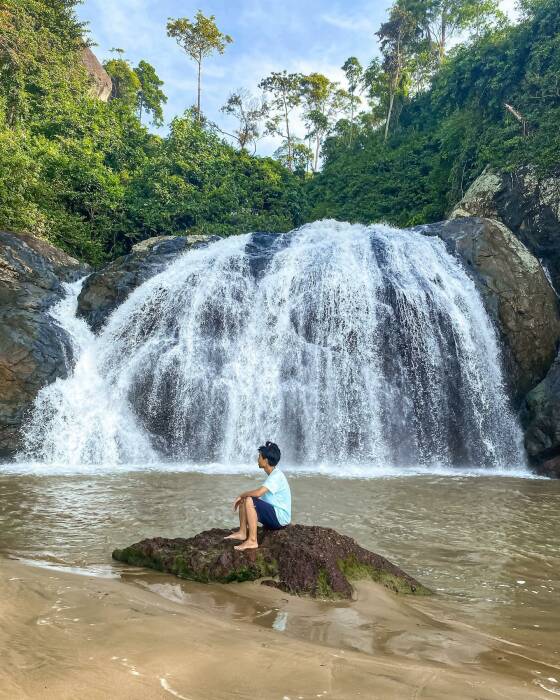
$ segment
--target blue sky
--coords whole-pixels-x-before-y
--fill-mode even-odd
[[[286,69],[290,72],[321,72],[333,79],[343,81],[341,66],[348,56],[355,55],[365,65],[377,51],[374,33],[386,16],[391,0],[282,0],[194,0],[85,0],[78,10],[79,19],[89,21],[90,36],[98,45],[91,48],[101,61],[111,57],[110,49],[116,47],[125,49],[125,55],[135,66],[141,58],[151,63],[164,83],[163,89],[169,98],[165,108],[166,123],[174,116],[181,113],[195,101],[196,79],[195,65],[166,34],[166,24],[169,17],[193,17],[199,8],[206,15],[215,14],[219,29],[233,37],[234,43],[228,46],[223,56],[210,57],[203,68],[203,86],[202,109],[210,119],[226,126],[228,121],[219,110],[232,90],[243,87],[255,92],[259,80],[271,72]],[[278,143],[272,137],[260,142],[259,153],[270,154]],[[515,0],[502,0],[506,9],[511,10]],[[160,133],[168,131],[165,126]]]

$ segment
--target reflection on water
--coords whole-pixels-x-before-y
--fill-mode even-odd
[[[386,556],[439,593],[437,604],[440,613],[532,650],[539,658],[560,666],[560,482],[499,477],[414,476],[363,480],[291,475],[295,521],[334,527],[356,538],[360,544]],[[171,582],[170,577],[151,578],[140,572],[111,564],[111,549],[151,536],[189,536],[214,525],[234,525],[235,519],[231,506],[234,497],[260,477],[175,473],[168,471],[46,476],[0,474],[0,552],[55,565],[76,567],[98,575],[123,572],[138,585],[149,585],[156,592],[188,605],[221,606],[221,612],[289,633],[306,628],[310,639],[327,642],[351,629],[352,647],[371,652],[372,638],[383,636],[382,624],[372,632],[370,621],[355,604],[326,605],[317,602],[316,617],[296,617],[286,606],[274,608],[213,587]]]

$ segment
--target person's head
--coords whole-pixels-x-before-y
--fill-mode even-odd
[[[258,448],[258,464],[260,468],[266,469],[267,467],[272,468],[276,466],[280,460],[281,454],[278,445],[268,440],[266,443]]]

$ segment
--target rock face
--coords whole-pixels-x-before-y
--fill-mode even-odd
[[[20,446],[19,429],[25,414],[41,387],[57,378],[66,376],[69,347],[65,333],[58,327],[48,313],[49,309],[65,295],[61,282],[75,280],[87,273],[88,268],[48,243],[31,235],[0,232],[0,458],[11,456]]]
[[[352,539],[329,528],[293,525],[278,531],[259,530],[258,537],[260,547],[256,550],[238,552],[233,548],[234,542],[222,539],[232,531],[223,529],[208,530],[188,539],[173,539],[157,538],[144,540],[125,549],[113,551],[113,556],[116,560],[138,566],[143,566],[174,574],[182,578],[203,582],[216,582],[251,581],[264,578],[263,584],[271,585],[291,594],[334,599],[350,599],[354,593],[350,580],[371,579],[398,593],[430,594],[429,590],[386,559],[361,547]]]
[[[132,252],[115,260],[99,271],[93,273],[85,282],[78,299],[78,315],[85,318],[95,332],[99,331],[112,311],[123,302],[134,289],[151,277],[159,273],[178,256],[187,250],[205,246],[214,241],[219,240],[219,236],[201,235],[190,235],[186,237],[163,236],[147,239],[133,246]]]
[[[560,478],[560,355],[555,361],[544,380],[527,395],[521,415],[522,421],[525,428],[525,444],[528,456],[538,472],[546,476]]]
[[[463,216],[479,216],[497,219],[506,225],[527,247],[535,256],[541,259],[550,273],[555,288],[560,291],[560,172],[555,176],[539,177],[534,168],[524,167],[512,173],[500,173],[487,168],[468,190],[451,215],[452,219]]]
[[[514,235],[499,221],[474,217],[469,217],[418,227],[423,234],[440,236],[452,254],[459,258],[470,272],[482,295],[487,310],[493,318],[502,336],[507,377],[515,400],[518,406],[526,393],[535,387],[545,376],[555,357],[560,334],[560,319],[557,296],[552,288],[540,263]]]
[[[91,92],[93,96],[104,102],[108,101],[112,92],[112,80],[95,55],[89,47],[84,47],[82,51],[82,61],[91,78],[92,84]]]

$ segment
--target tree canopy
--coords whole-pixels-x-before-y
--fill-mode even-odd
[[[463,41],[447,52],[435,62],[428,63],[423,42],[430,37],[418,24],[419,34],[412,32],[405,38],[410,43],[400,63],[395,58],[388,62],[374,59],[363,75],[364,91],[369,99],[369,109],[359,115],[355,138],[349,141],[344,123],[337,124],[324,144],[322,172],[307,183],[312,207],[309,218],[332,217],[355,221],[386,221],[400,225],[410,225],[443,219],[486,165],[508,170],[530,163],[543,173],[560,172],[560,93],[558,89],[560,70],[560,4],[554,0],[523,0],[523,19],[517,24],[506,24],[493,3],[477,4],[477,14],[469,3],[457,5],[453,27],[470,25],[471,32]],[[392,29],[386,45],[390,55],[394,54],[396,30]],[[422,60],[429,77],[418,78],[419,64]],[[387,29],[382,28],[380,38],[386,37]],[[401,82],[396,81],[398,67]],[[439,13],[441,3],[434,3]],[[393,110],[389,105],[393,94]]]
[[[190,231],[232,234],[258,229],[286,231],[308,220],[325,217],[367,222],[384,221],[406,226],[443,218],[487,164],[507,170],[531,163],[543,174],[560,171],[560,6],[557,0],[520,0],[521,20],[509,24],[493,0],[395,0],[372,42],[372,58],[363,64],[353,55],[342,63],[343,84],[316,71],[305,74],[276,70],[258,82],[262,94],[254,95],[244,86],[224,97],[223,115],[232,125],[213,124],[202,111],[200,101],[172,120],[166,137],[149,132],[148,123],[158,126],[164,123],[165,88],[156,68],[143,59],[134,67],[119,48],[104,65],[112,80],[112,94],[107,103],[97,99],[84,60],[88,30],[75,14],[76,0],[0,0],[0,228],[37,233],[88,262],[99,263],[128,251],[135,241],[157,234],[180,234]],[[165,29],[197,63],[199,79],[203,60],[213,52],[222,53],[232,38],[218,30],[215,19],[198,12],[194,20],[170,20]],[[274,159],[255,156],[257,142],[267,134],[277,137]]]
[[[154,123],[161,123],[166,98],[155,69],[144,60],[133,68],[118,49],[105,66],[113,81],[113,94],[107,103],[96,98],[82,59],[88,29],[76,18],[74,0],[0,0],[0,228],[29,232],[45,237],[83,260],[98,263],[128,251],[134,242],[157,233],[180,234],[188,231],[210,231],[226,235],[258,228],[284,232],[304,221],[305,199],[300,180],[273,159],[252,157],[225,142],[195,108],[174,119],[166,138],[150,133],[140,117],[149,113]]]
[[[221,32],[216,25],[214,14],[207,18],[199,9],[193,22],[187,18],[169,19],[167,26],[167,35],[173,37],[189,57],[197,63],[197,113],[199,121],[201,120],[201,76],[203,60],[215,52],[223,54],[227,44],[232,43],[232,37]]]

